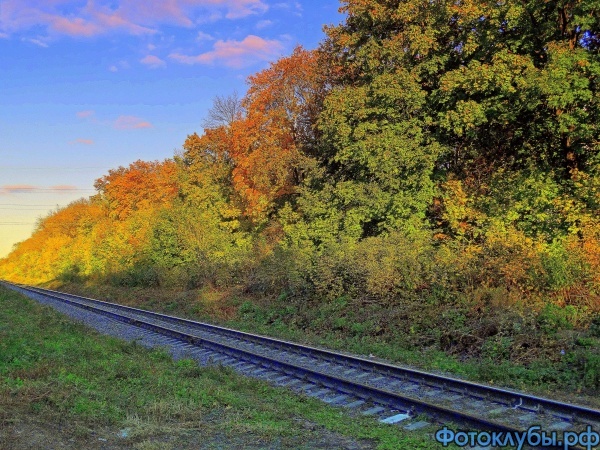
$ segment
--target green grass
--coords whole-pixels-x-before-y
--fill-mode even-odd
[[[285,390],[274,388],[262,382],[240,376],[225,368],[200,368],[191,360],[173,361],[164,351],[146,349],[138,345],[98,334],[31,300],[0,287],[0,424],[17,423],[33,419],[69,427],[72,431],[70,439],[85,440],[99,430],[110,429],[113,436],[121,429],[128,435],[122,440],[138,449],[173,448],[173,436],[191,445],[201,434],[206,449],[228,441],[232,448],[260,448],[274,445],[280,448],[310,448],[322,442],[342,442],[345,438],[357,441],[369,448],[392,449],[439,448],[436,444],[423,433],[406,433],[398,427],[383,425],[364,417],[351,417],[314,399],[296,396]],[[0,429],[0,444],[5,436]]]

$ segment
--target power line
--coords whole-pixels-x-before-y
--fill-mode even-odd
[[[36,207],[60,207],[60,205],[56,204],[11,204],[4,204],[0,203],[0,206],[17,206]]]
[[[8,188],[0,186],[0,191],[4,191],[12,194],[19,193],[33,193],[40,192],[44,193],[49,192],[57,193],[61,192],[66,193],[74,191],[95,191],[95,189],[72,188],[66,189],[62,189],[58,188],[54,189],[50,188],[38,188],[32,187],[28,188],[26,187],[18,188],[10,187]]]
[[[105,169],[105,167],[80,167],[58,166],[34,167],[22,167],[4,166],[0,166],[0,170],[2,169],[17,170],[77,170],[100,169]]]
[[[60,187],[40,188],[33,186],[13,186],[4,186],[0,186],[0,190],[1,189],[12,191],[21,191],[19,190],[34,191],[46,190],[61,191],[84,190],[90,191],[96,189],[84,188]]]

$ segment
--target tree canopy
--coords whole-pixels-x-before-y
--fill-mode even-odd
[[[245,278],[249,285],[316,293],[322,296],[347,295],[387,299],[452,292],[456,297],[476,289],[504,289],[511,295],[569,299],[571,289],[597,300],[600,287],[600,10],[596,0],[541,1],[343,0],[341,8],[346,17],[341,24],[325,27],[326,37],[315,51],[299,47],[249,78],[245,95],[216,96],[200,133],[191,132],[173,161],[139,162],[113,170],[96,182],[97,195],[42,218],[38,230],[2,263],[2,272],[17,278],[49,279],[67,274],[116,277],[124,283],[233,283]],[[44,256],[38,261],[30,256],[33,250]]]

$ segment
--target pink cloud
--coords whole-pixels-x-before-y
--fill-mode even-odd
[[[172,23],[182,26],[191,27],[201,18],[205,16],[207,11],[218,9],[226,9],[226,18],[235,19],[265,12],[269,7],[261,0],[146,0],[142,2],[138,0],[122,0],[117,11],[130,20],[142,23],[152,24],[161,23]]]
[[[72,185],[54,185],[56,186],[52,186],[48,189],[52,190],[59,191],[68,191],[79,190],[76,186]]]
[[[133,18],[142,23],[156,23],[163,22],[175,24],[182,26],[191,27],[194,22],[189,16],[189,12],[186,7],[190,2],[178,0],[146,0],[142,2],[138,0],[125,0],[120,2],[118,11],[125,16],[133,20]]]
[[[196,56],[192,56],[175,53],[170,54],[169,57],[179,62],[186,64],[212,64],[219,62],[230,67],[239,68],[250,64],[258,60],[267,61],[273,59],[282,51],[283,47],[280,41],[274,40],[266,40],[254,35],[249,35],[241,41],[229,40],[226,41],[220,40],[215,43],[212,50]]]
[[[166,62],[154,55],[147,55],[147,56],[141,59],[140,62],[145,65],[146,65],[151,68],[159,68],[164,67],[166,66]]]
[[[118,10],[114,12],[107,8],[102,11],[90,9],[90,16],[105,30],[118,29],[122,29],[133,35],[155,34],[158,31],[135,23],[135,18],[129,19],[123,16],[121,12]]]
[[[93,145],[94,143],[95,142],[91,139],[89,139],[79,138],[75,140],[70,142],[72,144],[78,144],[89,145]]]
[[[36,27],[45,27],[50,34],[77,37],[91,37],[109,33],[122,32],[134,35],[153,34],[159,32],[155,27],[164,24],[172,24],[191,28],[208,16],[219,15],[224,10],[227,19],[236,19],[264,12],[269,8],[263,0],[133,0],[88,0],[85,4],[80,0],[2,0],[0,11],[0,37],[7,37],[13,32],[26,30]]]
[[[79,118],[87,118],[92,116],[96,113],[92,110],[84,110],[82,111],[78,111],[75,115]]]
[[[13,185],[6,185],[0,186],[0,194],[8,194],[17,193],[30,192],[41,189],[37,186],[26,184],[15,184]]]
[[[48,23],[50,29],[57,33],[72,36],[90,37],[96,35],[101,34],[104,30],[97,24],[87,21],[82,18],[77,18],[69,19],[55,15],[46,15]]]
[[[199,31],[196,38],[197,41],[210,41],[214,40],[214,37],[207,33],[200,31]]]
[[[113,124],[114,128],[121,130],[135,129],[150,128],[154,126],[151,123],[143,120],[137,117],[133,116],[122,115],[117,118]]]

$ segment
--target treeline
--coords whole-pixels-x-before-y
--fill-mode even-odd
[[[243,285],[247,292],[302,297],[308,302],[343,298],[384,307],[401,304],[438,305],[462,302],[472,311],[525,305],[529,308],[569,307],[552,320],[588,323],[600,309],[600,12],[596,0],[500,2],[473,0],[451,2],[345,0],[341,6],[347,17],[341,25],[326,28],[326,37],[317,50],[298,49],[250,78],[245,96],[217,97],[201,134],[190,134],[175,158],[162,162],[138,162],[111,171],[96,182],[97,195],[73,203],[41,220],[33,236],[20,244],[0,265],[1,277],[23,282],[98,280],[128,286],[163,286],[192,288],[208,284],[219,287]]]

